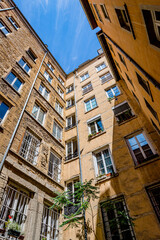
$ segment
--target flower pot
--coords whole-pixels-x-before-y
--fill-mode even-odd
[[[21,237],[20,235],[18,239],[23,240],[24,238],[25,237],[21,235]]]
[[[107,173],[106,176],[108,177],[112,176],[112,173]]]
[[[10,236],[19,237],[21,232],[17,231],[18,230],[9,229],[8,232],[9,237]]]

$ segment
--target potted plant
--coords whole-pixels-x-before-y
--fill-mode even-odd
[[[8,235],[10,236],[19,237],[21,233],[21,227],[18,223],[14,222],[9,222],[7,226],[8,230]]]
[[[24,238],[24,233],[21,233],[18,239],[23,240]]]
[[[112,176],[112,172],[106,174],[107,177],[111,177]]]

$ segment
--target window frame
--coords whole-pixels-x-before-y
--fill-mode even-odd
[[[27,53],[30,58],[31,58],[34,63],[36,63],[37,57],[33,50],[30,48],[26,51]]]
[[[56,100],[55,105],[55,109],[59,114],[62,118],[63,116],[63,106],[60,104],[58,100]],[[60,109],[61,109],[61,110],[60,111]]]
[[[63,126],[62,128],[60,124],[58,124],[54,119],[53,125],[53,129],[52,134],[60,143],[62,140],[63,135],[62,137],[63,134]],[[58,133],[57,129],[60,129],[60,138],[58,138]],[[54,124],[56,127],[56,131],[54,135],[54,132]]]
[[[103,22],[103,21],[100,13],[98,7],[96,3],[93,3],[94,10],[98,18],[98,19],[102,24]]]
[[[104,131],[104,127],[102,123],[102,120],[101,115],[100,115],[93,117],[93,118],[88,120],[87,123],[88,130],[89,134],[96,134],[100,132],[100,131]],[[100,130],[98,130],[97,121],[100,120],[101,120],[102,129]],[[91,128],[90,124],[91,124],[94,123],[94,125],[96,132],[94,133],[91,132]]]
[[[98,107],[98,106],[95,96],[92,97],[84,101],[85,108],[85,112],[88,112],[94,109],[97,107]],[[93,108],[91,103],[90,103],[91,107],[91,109],[89,110],[88,111],[86,106],[87,102],[90,102],[91,102],[92,99],[95,99],[96,104],[97,105]]]
[[[100,4],[101,10],[103,12],[104,18],[110,21],[110,18],[107,10],[106,7],[105,2],[104,4]]]
[[[86,73],[80,76],[81,80],[81,82],[82,82],[89,78],[90,76],[88,72],[86,72]],[[84,80],[83,78],[84,76]]]
[[[31,66],[25,59],[24,57],[21,57],[21,59],[17,62],[20,67],[28,74],[30,73],[32,67]],[[23,61],[26,63],[22,66],[20,63],[20,62],[22,58],[22,62]],[[28,72],[25,68],[26,64],[29,68],[29,70]]]
[[[50,62],[48,60],[47,65],[48,67],[52,73],[53,73],[55,69],[54,68]]]
[[[125,8],[126,7],[121,6],[123,7],[115,7],[115,10],[117,18],[121,28],[126,30],[127,32],[131,32],[130,19],[129,20],[127,12]],[[121,16],[121,20],[119,17],[118,11],[120,11]]]
[[[106,89],[105,90],[107,97],[108,98],[113,98],[118,97],[121,93],[121,92],[118,86],[117,85],[113,85],[115,86],[112,86]],[[119,92],[120,93],[116,96],[113,90],[114,87],[117,87]],[[113,95],[113,97],[109,97],[108,93],[106,92],[109,90],[111,90]]]
[[[99,72],[106,68],[107,66],[105,62],[101,62],[103,63],[97,65],[96,67],[95,65],[96,71],[97,72]],[[102,67],[104,64],[105,66],[102,68]],[[100,70],[97,69],[100,67]]]
[[[115,112],[114,115],[116,119],[119,124],[123,123],[132,119],[135,115],[130,105],[127,101],[124,101],[120,103],[121,104],[115,105],[113,108],[112,106],[113,113],[114,111],[114,110],[122,105],[126,104],[127,103],[129,107],[129,109],[126,109],[128,110],[122,112],[115,115]],[[132,115],[129,119],[122,121],[119,123],[118,116],[128,111],[130,110]]]
[[[11,70],[7,75],[5,78],[5,82],[6,80],[8,84],[13,87],[13,88],[16,92],[20,93],[21,90],[24,84],[24,83],[21,79],[15,72]],[[16,81],[17,80],[21,82],[20,88],[19,86],[18,90],[15,89],[14,86],[13,86]],[[10,74],[13,74],[15,76],[13,81],[11,82],[13,83],[9,83],[9,81],[7,79]]]
[[[48,101],[49,101],[49,99],[50,91],[44,86],[42,82],[41,82],[39,86],[39,89],[38,90],[41,95]],[[45,93],[47,90],[48,94],[47,98],[45,97]],[[40,87],[44,88],[43,89],[41,94]]]
[[[38,123],[40,123],[43,127],[44,123],[46,114],[46,111],[36,102],[35,101],[32,111],[32,115],[34,119],[38,121]],[[42,123],[38,120],[40,112],[41,111],[43,111],[44,115],[43,113],[43,118]],[[35,106],[37,106],[37,110],[38,109],[36,117],[33,115],[33,110]]]
[[[5,113],[2,119],[0,117],[0,125],[2,125],[6,118],[9,112],[11,107],[9,103],[8,105],[5,100],[4,102],[4,100],[0,98],[0,107],[3,102],[8,108],[8,109]]]
[[[82,93],[83,95],[88,93],[89,92],[93,90],[93,87],[91,82],[88,83],[83,86],[82,87]]]
[[[48,165],[48,175],[54,180],[58,182],[62,181],[61,180],[61,171],[62,157],[59,156],[59,155],[52,151],[50,151],[50,153]],[[51,162],[51,153],[57,160],[58,158],[58,166],[55,162],[54,164],[52,160]],[[57,175],[55,178],[55,164],[57,167]],[[52,167],[51,173],[50,170]],[[51,167],[50,169],[50,165]]]
[[[45,70],[43,75],[46,80],[51,84],[53,79],[50,75],[47,70]]]
[[[113,79],[113,77],[110,71],[107,71],[106,73],[100,76],[99,77],[101,81],[101,84],[103,84]],[[109,74],[108,78],[107,75],[107,74]],[[105,78],[105,76],[106,76],[106,77]],[[104,78],[103,79],[103,77],[104,77]]]
[[[64,92],[58,85],[57,90],[57,91],[59,95],[63,100],[64,98]]]
[[[9,21],[16,30],[17,30],[17,32],[20,27],[18,23],[17,23],[13,17],[14,16],[9,16],[7,17]],[[15,25],[16,25],[16,26],[15,27]]]
[[[143,131],[139,131],[135,133],[130,135],[125,138],[128,148],[132,157],[134,161],[135,166],[138,166],[144,163],[148,162],[147,157],[145,154],[144,150],[142,149],[141,145],[138,140],[136,136],[140,134],[144,134],[143,135],[149,147],[153,153],[153,158],[156,154],[156,152],[154,148],[147,137],[145,132]],[[136,140],[136,142],[139,147],[140,151],[144,158],[143,162],[142,163],[138,163],[138,160],[137,160],[135,155],[132,149],[132,147],[129,142],[129,138],[130,139],[134,137]]]
[[[3,36],[8,36],[11,32],[9,28],[4,22],[0,17],[0,23],[4,26],[0,27],[0,31],[5,35]],[[8,33],[6,33],[1,29],[3,29],[7,30]]]

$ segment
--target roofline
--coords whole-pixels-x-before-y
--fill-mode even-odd
[[[104,52],[100,54],[93,58],[86,61],[86,64],[84,61],[84,65],[83,65],[79,67],[74,69],[74,70],[67,74],[67,77],[71,74],[80,69],[88,64],[89,64],[93,61],[100,57],[105,56],[104,53]],[[83,64],[83,63],[82,62],[82,64]],[[80,65],[81,65],[81,64],[80,63]]]
[[[88,0],[79,0],[84,11],[90,25],[92,30],[96,28],[97,27],[98,27],[97,23],[94,16],[89,4]]]
[[[34,36],[38,41],[41,45],[44,51],[48,51],[48,53],[52,59],[55,63],[56,65],[65,76],[66,78],[67,76],[66,72],[65,72],[57,61],[49,50],[39,36],[35,31],[28,21],[17,6],[14,2],[13,0],[7,0],[12,7],[15,7],[15,9],[14,9],[22,19],[30,30],[31,30]]]

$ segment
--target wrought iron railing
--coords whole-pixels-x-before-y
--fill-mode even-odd
[[[67,161],[74,158],[78,156],[78,152],[74,152],[76,153],[70,154],[66,157],[65,158],[66,162]]]
[[[76,127],[76,123],[74,123],[70,125],[65,128],[65,130],[69,130],[69,129],[74,127],[75,125]]]

